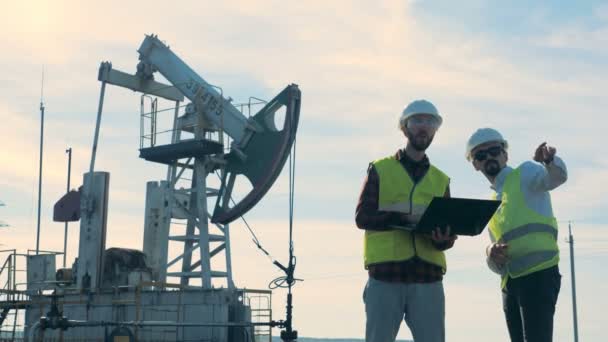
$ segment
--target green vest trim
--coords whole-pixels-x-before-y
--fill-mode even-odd
[[[424,177],[417,184],[413,181],[400,162],[393,156],[372,162],[379,177],[379,210],[386,211],[397,211],[412,214],[421,215],[434,197],[443,197],[449,184],[449,178],[443,172],[431,165]],[[391,229],[387,227],[387,230],[374,231],[370,230],[365,230],[364,247],[364,264],[366,268],[370,265],[387,262],[395,262],[408,260],[416,256],[425,261],[441,267],[445,273],[447,267],[444,253],[435,248],[429,236],[411,233],[401,229]]]
[[[489,229],[493,241],[508,243],[508,251],[509,261],[506,266],[506,272],[503,276],[502,287],[506,285],[508,278],[517,278],[557,265],[559,261],[559,249],[557,243],[557,222],[555,218],[541,215],[528,207],[521,189],[521,171],[518,167],[505,178],[502,194],[502,204],[489,223]]]

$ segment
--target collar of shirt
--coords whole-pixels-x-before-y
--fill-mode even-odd
[[[426,167],[430,166],[430,162],[426,154],[424,156],[421,160],[417,161],[413,159],[406,154],[405,149],[401,149],[396,152],[395,157],[399,161],[408,165],[414,165],[422,167]]]
[[[414,182],[417,183],[422,179],[430,167],[430,163],[426,154],[421,160],[417,161],[413,159],[406,154],[404,150],[400,150],[396,153],[396,157]]]
[[[506,176],[512,172],[513,168],[509,166],[505,166],[498,174],[495,178],[494,183],[489,187],[493,190],[498,193],[502,192],[502,190]]]

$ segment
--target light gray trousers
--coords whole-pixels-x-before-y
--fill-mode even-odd
[[[405,320],[412,333],[415,342],[445,342],[445,300],[443,286],[441,281],[432,283],[395,283],[379,281],[369,277],[363,295],[366,314],[366,342],[394,342],[400,327],[401,321]]]

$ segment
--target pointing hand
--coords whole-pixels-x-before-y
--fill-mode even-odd
[[[551,146],[547,146],[547,142],[544,142],[538,146],[534,154],[534,155],[533,159],[538,162],[543,162],[547,164],[548,163],[552,162],[554,157],[556,153],[556,148]]]

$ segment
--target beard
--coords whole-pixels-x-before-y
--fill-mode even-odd
[[[425,132],[419,132],[418,134],[414,134],[410,131],[408,129],[408,133],[407,135],[409,139],[409,142],[414,149],[421,152],[425,151],[430,145],[433,141],[434,135],[430,135]]]
[[[501,170],[498,161],[491,159],[484,164],[484,172],[488,175],[492,177],[496,176]]]

